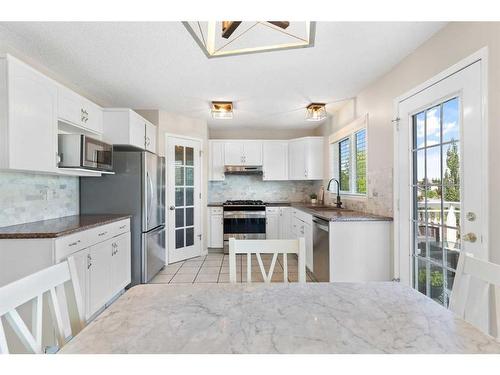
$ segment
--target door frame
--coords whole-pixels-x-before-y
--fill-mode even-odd
[[[165,157],[165,169],[167,172],[168,154],[168,142],[169,138],[178,138],[187,140],[200,142],[200,192],[201,196],[200,201],[200,232],[202,236],[200,254],[201,256],[207,252],[206,242],[205,221],[207,218],[207,208],[203,204],[204,198],[206,195],[206,190],[208,186],[205,186],[204,181],[204,166],[205,144],[204,140],[201,138],[188,136],[180,134],[165,132],[164,135],[164,150],[163,150]],[[166,244],[165,248],[166,254],[166,264],[169,264],[168,244],[169,238],[168,224],[166,221]],[[167,173],[166,175],[165,182],[165,221],[167,217],[168,200]]]
[[[393,166],[393,205],[394,219],[393,242],[393,280],[400,281],[400,261],[401,239],[399,234],[401,227],[404,223],[405,219],[401,218],[399,203],[402,194],[407,194],[405,181],[400,180],[398,170],[400,138],[398,129],[399,125],[399,103],[425,90],[473,64],[480,61],[481,63],[481,99],[482,103],[481,114],[482,118],[481,127],[481,142],[482,146],[481,155],[481,168],[486,172],[482,174],[481,185],[481,207],[484,220],[482,235],[482,247],[488,259],[490,258],[489,243],[489,181],[488,158],[489,154],[488,137],[488,47],[484,47],[426,81],[394,99],[393,104],[393,118],[392,122],[397,127],[393,133],[393,150],[394,155]],[[410,151],[406,157],[410,158]]]

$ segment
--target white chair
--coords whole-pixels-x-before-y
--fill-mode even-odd
[[[301,284],[306,282],[305,255],[305,241],[303,237],[296,240],[237,240],[231,237],[229,240],[229,260],[230,282],[235,284],[236,280],[236,254],[247,254],[247,282],[251,282],[252,265],[251,264],[252,254],[256,255],[257,260],[264,282],[269,283],[271,282],[272,277],[278,256],[278,254],[283,254],[284,283],[288,283],[288,265],[287,254],[296,254],[298,257],[298,280]],[[270,265],[269,272],[265,270],[261,256],[261,254],[273,254],[272,260]]]
[[[461,253],[459,259],[457,267],[456,274],[450,298],[449,308],[460,317],[465,319],[466,312],[468,308],[468,301],[470,296],[469,289],[471,278],[477,279],[484,282],[482,291],[478,291],[486,298],[491,298],[494,304],[490,310],[494,315],[494,319],[490,319],[493,325],[492,330],[494,336],[500,339],[500,308],[499,310],[500,294],[497,290],[500,286],[500,265],[475,258],[470,255],[465,253]]]
[[[78,330],[83,328],[85,319],[81,293],[73,258],[69,258],[68,260],[45,269],[13,282],[0,288],[0,353],[9,353],[9,349],[2,320],[2,316],[9,323],[16,335],[29,352],[36,353],[43,353],[42,340],[43,305],[44,294],[48,293],[49,306],[56,334],[57,343],[60,348],[65,344],[67,335],[73,333],[68,325],[70,321],[64,284],[71,281],[78,317],[73,320],[77,322]],[[32,327],[30,331],[18,312],[17,308],[33,299],[32,320]]]

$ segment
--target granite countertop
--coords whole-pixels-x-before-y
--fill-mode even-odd
[[[0,239],[19,239],[42,238],[54,238],[70,234],[106,224],[122,220],[131,217],[131,215],[121,214],[102,214],[98,215],[77,215],[58,218],[22,224],[4,227],[0,227]]]
[[[151,284],[136,286],[130,289],[60,350],[61,354],[148,353],[312,353],[425,353],[429,354],[450,353],[500,353],[500,344],[431,299],[408,287],[395,282],[369,282],[365,283],[215,284]]]
[[[298,209],[311,214],[316,217],[329,221],[340,222],[374,221],[393,221],[393,218],[384,216],[367,213],[364,212],[346,209],[323,209],[322,206],[314,207],[314,205],[308,205],[302,204],[292,203],[292,206]]]

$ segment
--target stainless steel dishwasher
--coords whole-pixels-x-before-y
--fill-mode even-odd
[[[320,282],[330,282],[330,262],[329,239],[329,222],[325,220],[313,216],[313,274],[316,280]]]

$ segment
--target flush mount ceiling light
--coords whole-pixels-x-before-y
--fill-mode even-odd
[[[211,108],[212,116],[215,119],[232,119],[233,117],[233,106],[232,102],[213,101],[211,104]]]
[[[327,116],[326,108],[324,103],[312,103],[306,107],[306,120],[309,121],[319,121],[324,120]]]
[[[272,51],[285,49],[306,48],[314,46],[315,32],[315,22],[302,21],[191,21],[184,21],[183,24],[208,58]]]

